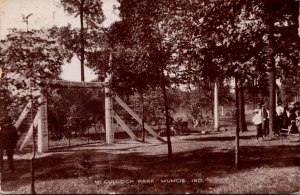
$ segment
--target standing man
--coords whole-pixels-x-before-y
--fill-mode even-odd
[[[269,114],[268,109],[267,109],[265,104],[263,103],[265,102],[260,101],[258,104],[259,114],[261,115],[262,119],[262,124],[263,136],[266,137],[269,133]]]
[[[17,144],[18,138],[18,134],[16,128],[13,126],[11,118],[7,116],[8,117],[5,117],[1,124],[0,137],[0,146],[1,154],[3,154],[4,149],[6,152],[7,157],[10,171],[13,172],[14,172],[14,168],[13,161],[14,150]],[[2,172],[3,170],[4,165],[3,160],[3,155],[1,155],[1,166]]]

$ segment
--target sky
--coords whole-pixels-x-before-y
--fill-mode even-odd
[[[55,25],[60,27],[61,26],[66,26],[69,22],[72,26],[76,27],[80,27],[79,19],[72,16],[68,16],[68,14],[64,12],[63,8],[60,4],[60,0],[0,0],[0,39],[3,39],[8,33],[10,28],[15,28],[19,29],[26,30],[26,23],[22,21],[22,13],[26,16],[32,13],[28,20],[29,22],[28,26],[29,30],[34,29],[49,28]],[[62,68],[62,73],[61,77],[66,80],[75,81],[80,81],[80,61],[74,56],[70,64],[66,63]],[[113,9],[113,5],[116,5],[116,0],[103,0],[103,11],[106,18],[103,24],[105,26],[109,26],[115,21],[120,20],[117,14]],[[87,66],[85,69],[85,75],[86,81],[90,81],[98,77]]]

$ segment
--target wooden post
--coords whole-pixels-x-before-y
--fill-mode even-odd
[[[39,108],[40,112],[39,113],[38,134],[38,152],[41,153],[47,152],[49,150],[48,145],[48,125],[47,106],[47,99],[46,97],[42,95],[40,99],[41,106],[40,104]]]
[[[236,126],[237,124],[236,128],[235,143],[235,166],[237,170],[239,167],[239,157],[240,155],[239,144],[240,146],[239,141],[239,136],[240,126],[239,117],[240,119],[239,114],[240,114],[239,109],[239,99],[238,97],[239,89],[237,77],[235,77],[235,94],[236,98],[235,101],[236,113],[235,111],[236,117]]]
[[[219,131],[219,120],[218,105],[218,79],[216,79],[214,85],[214,129],[218,131]]]
[[[112,127],[112,117],[111,108],[112,106],[110,92],[110,88],[109,86],[111,78],[111,74],[107,74],[107,76],[105,79],[105,118],[106,136],[106,141],[108,144],[112,144],[114,141],[114,133]],[[112,54],[110,54],[109,59],[109,67],[111,67],[112,59]]]
[[[30,112],[31,112],[31,117],[32,127],[32,156],[30,160],[31,164],[31,194],[36,194],[35,189],[35,165],[36,147],[36,139],[35,141],[36,126],[34,124],[34,118],[37,118],[33,116],[35,106],[33,98],[32,91],[31,92],[31,100],[32,104]]]

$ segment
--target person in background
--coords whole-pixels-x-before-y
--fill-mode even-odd
[[[282,129],[283,129],[287,130],[289,125],[290,125],[289,116],[288,106],[286,104],[284,107],[284,110],[282,118]]]
[[[276,134],[279,134],[281,130],[283,127],[283,122],[284,114],[286,114],[285,111],[284,107],[282,106],[282,102],[280,99],[277,104],[276,111],[276,127],[277,125],[276,132],[277,130]]]
[[[14,150],[16,147],[18,139],[18,136],[17,129],[13,126],[11,118],[7,116],[4,119],[1,123],[0,136],[0,140],[1,164],[1,169],[3,170],[4,165],[3,160],[3,152],[5,149],[7,157],[10,171],[13,172],[14,172],[14,168],[13,161]]]
[[[266,137],[269,133],[269,114],[268,109],[267,109],[265,104],[261,101],[258,104],[259,114],[261,115],[262,119],[262,126],[263,136]]]
[[[298,102],[293,102],[291,105],[289,112],[289,118],[290,124],[288,128],[288,132],[291,133],[299,132],[298,131],[296,124],[296,111],[300,110],[300,103]]]
[[[263,122],[261,114],[259,113],[259,109],[255,109],[254,112],[254,116],[252,120],[252,121],[256,127],[257,132],[256,139],[257,137],[257,141],[263,140],[263,136],[262,123]]]
[[[300,141],[300,110],[297,110],[295,111],[296,117],[295,121],[299,135],[299,137],[298,141]]]

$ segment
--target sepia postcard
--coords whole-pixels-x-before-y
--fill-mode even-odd
[[[300,194],[300,14],[300,0],[0,0],[0,182],[0,194]]]

